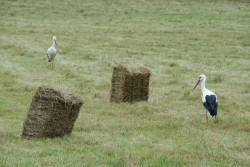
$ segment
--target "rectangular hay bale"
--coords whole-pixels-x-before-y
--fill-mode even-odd
[[[147,101],[149,97],[148,95],[149,93],[149,81],[151,73],[150,72],[145,66],[141,65],[134,66],[124,65],[117,65],[113,67],[113,71],[111,83],[112,84],[111,88],[110,101],[113,102],[126,102],[143,101]]]
[[[66,93],[58,91],[53,88],[45,86],[39,87],[32,100],[29,110],[28,115],[25,121],[22,134],[24,138],[39,137],[47,137],[51,138],[56,137],[61,137],[65,135],[70,135],[72,131],[75,122],[78,116],[78,114],[83,103],[82,99],[78,96],[70,93]]]

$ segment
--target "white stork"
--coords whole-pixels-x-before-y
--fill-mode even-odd
[[[207,110],[209,112],[212,117],[213,117],[214,115],[216,120],[218,106],[218,102],[217,95],[211,91],[207,89],[206,90],[205,84],[206,80],[206,76],[202,74],[203,75],[200,75],[194,88],[194,90],[201,81],[202,102],[203,104],[206,109],[206,122],[208,122]]]
[[[47,53],[47,57],[48,61],[52,67],[53,65],[53,61],[56,55],[56,37],[54,36],[52,41],[52,45],[49,49],[48,47]]]

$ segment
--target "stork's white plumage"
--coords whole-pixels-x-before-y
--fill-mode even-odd
[[[213,92],[207,89],[206,90],[205,84],[206,80],[206,76],[202,74],[203,75],[200,75],[194,88],[195,89],[200,82],[201,84],[202,100],[202,102],[204,106],[206,109],[206,122],[208,121],[207,110],[213,118],[214,115],[216,119],[217,114],[218,104],[218,102],[217,95]]]
[[[56,55],[56,37],[54,36],[52,41],[52,45],[49,49],[48,47],[47,53],[47,57],[48,61],[52,67],[53,65],[53,61]]]

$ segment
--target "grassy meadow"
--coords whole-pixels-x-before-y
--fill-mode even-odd
[[[0,2],[0,166],[54,166],[150,166],[154,167],[173,166],[250,166],[250,4],[248,0],[209,0],[205,1],[195,0],[137,0],[58,0],[52,1],[10,0]],[[21,136],[25,119],[33,96],[37,88],[42,85],[52,86],[58,89],[75,93],[79,95],[85,100],[77,119],[71,136],[61,138],[24,140]],[[112,66],[119,63],[132,65],[143,64],[151,70],[149,102],[113,104],[109,102],[111,84]],[[192,90],[197,79],[200,74],[204,74],[208,77],[206,86],[217,94],[219,99],[219,121],[215,122],[213,118],[209,116],[209,124],[205,124],[205,110],[201,102],[201,93],[199,88]],[[47,63],[46,54],[47,50],[51,45],[54,34],[57,38],[57,53],[53,69]]]

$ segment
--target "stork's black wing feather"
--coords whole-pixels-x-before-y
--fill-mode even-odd
[[[217,114],[218,103],[216,101],[216,96],[214,95],[206,95],[205,100],[206,98],[206,102],[203,103],[204,107],[208,110],[211,116],[216,116]]]

